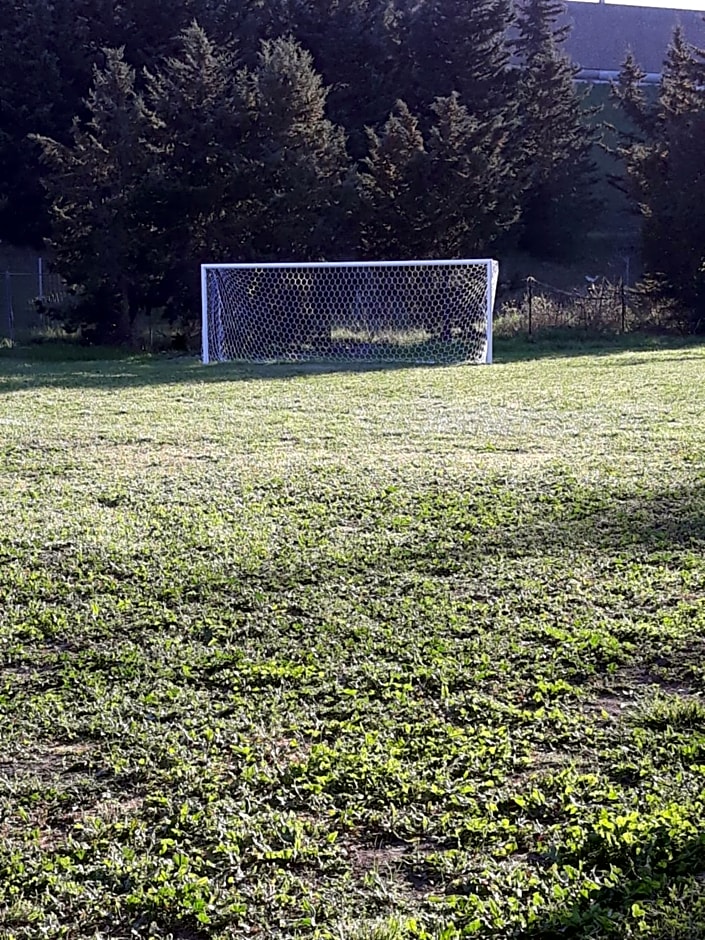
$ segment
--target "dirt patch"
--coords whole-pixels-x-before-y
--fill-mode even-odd
[[[607,713],[608,716],[613,719],[620,719],[628,707],[632,704],[631,700],[605,691],[596,701],[588,703],[588,709]]]
[[[694,690],[686,683],[671,676],[667,676],[648,668],[640,667],[635,669],[630,673],[631,684],[639,687],[648,686],[657,686],[662,691],[674,695],[690,696],[694,694]],[[656,664],[657,668],[661,664]]]
[[[693,688],[682,682],[661,675],[645,667],[635,667],[621,672],[614,680],[610,687],[597,691],[596,697],[585,702],[584,709],[589,713],[597,711],[606,713],[610,719],[618,720],[633,709],[646,692],[657,690],[667,695],[686,699],[698,696]]]
[[[44,852],[54,851],[65,842],[74,827],[78,824],[86,824],[95,818],[108,825],[137,816],[143,805],[145,799],[140,795],[126,795],[122,798],[97,799],[83,795],[75,801],[62,802],[58,805],[50,803],[39,803],[21,815],[8,816],[0,825],[0,839],[23,842],[30,838]]]
[[[108,824],[116,822],[122,819],[133,817],[138,814],[144,803],[144,797],[140,795],[125,796],[124,798],[112,798],[99,801],[89,807],[83,808],[74,821],[85,821],[96,818]]]
[[[0,760],[0,776],[12,780],[29,777],[38,778],[43,781],[68,773],[76,773],[84,768],[91,746],[83,742],[51,744],[35,744],[28,747],[25,752],[10,760]]]
[[[535,752],[534,759],[534,763],[530,770],[541,769],[546,769],[551,770],[560,769],[567,766],[575,762],[575,756],[568,752],[555,750],[556,751],[549,751]]]
[[[422,894],[430,891],[438,884],[438,877],[432,866],[426,863],[425,858],[440,851],[439,846],[427,841],[407,843],[399,841],[395,842],[380,842],[376,844],[351,842],[344,846],[354,875],[359,878],[363,878],[371,873],[377,873],[391,877],[402,894],[407,893]]]
[[[407,844],[373,846],[353,845],[349,846],[347,850],[353,871],[358,874],[365,874],[371,871],[386,868],[398,869],[403,861],[414,852],[415,847]]]

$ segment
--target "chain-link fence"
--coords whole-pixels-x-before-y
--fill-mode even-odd
[[[25,341],[51,328],[50,311],[61,305],[67,295],[66,287],[59,276],[49,271],[43,258],[39,258],[25,270],[10,269],[0,272],[0,341],[13,343]]]

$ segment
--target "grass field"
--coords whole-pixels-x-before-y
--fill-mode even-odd
[[[705,937],[705,348],[693,345],[521,359],[487,368],[409,369],[361,372],[250,371],[165,359],[46,362],[0,357],[0,928],[2,940],[49,938],[318,938],[322,940],[597,937],[683,939]]]

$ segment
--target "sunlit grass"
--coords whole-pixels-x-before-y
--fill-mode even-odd
[[[0,936],[9,938],[245,937],[302,938],[699,937],[705,929],[704,724],[704,348],[662,346],[547,356],[481,367],[354,371],[202,366],[190,359],[124,358],[62,363],[14,355],[0,358],[0,664]]]

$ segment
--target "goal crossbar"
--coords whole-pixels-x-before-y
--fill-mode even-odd
[[[359,261],[325,262],[300,262],[280,263],[276,262],[256,263],[208,263],[201,265],[201,269],[241,269],[245,270],[266,269],[304,269],[327,268],[372,268],[395,267],[430,267],[437,266],[442,267],[476,265],[492,265],[498,263],[493,259],[461,259],[439,260],[410,261]]]
[[[486,258],[441,260],[227,263],[201,265],[202,309],[202,360],[256,362],[326,360],[365,362],[437,362],[458,361],[493,362],[492,324],[498,277],[498,261]]]

